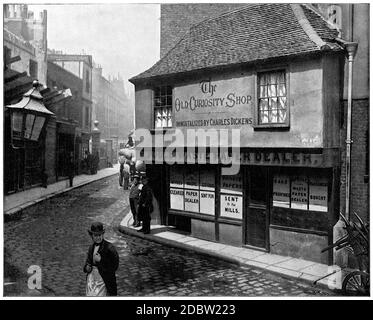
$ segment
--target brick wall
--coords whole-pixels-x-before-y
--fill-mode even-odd
[[[160,40],[161,44],[160,49],[160,57],[162,58],[178,41],[189,29],[192,25],[200,22],[206,19],[217,16],[225,12],[234,10],[242,6],[248,6],[244,3],[238,4],[239,3],[233,4],[234,3],[226,4],[195,3],[193,4],[161,4],[161,35]]]
[[[355,211],[366,222],[369,218],[369,183],[367,175],[369,173],[367,166],[369,167],[369,159],[367,155],[369,152],[369,100],[354,100],[352,107],[352,129],[351,136],[353,141],[351,149],[351,181],[350,210],[351,214]],[[340,204],[340,208],[341,212],[345,212],[346,172],[345,173],[346,155],[346,146],[345,142],[346,138],[347,110],[347,100],[344,103],[344,118],[343,129],[341,132],[341,177]]]

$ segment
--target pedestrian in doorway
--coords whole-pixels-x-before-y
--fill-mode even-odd
[[[138,207],[138,213],[142,221],[142,229],[141,229],[137,231],[142,232],[145,234],[149,234],[150,232],[150,228],[151,214],[153,211],[153,206],[152,201],[153,197],[152,195],[152,191],[149,185],[148,184],[149,180],[147,176],[142,176],[141,179],[142,188],[141,188]]]
[[[130,206],[133,217],[133,226],[135,227],[139,227],[140,223],[138,219],[138,205],[140,193],[139,186],[139,178],[138,174],[133,176],[133,181],[130,188],[129,197]]]
[[[70,151],[68,157],[68,164],[67,168],[69,181],[69,187],[73,187],[73,181],[75,170],[74,152]]]
[[[105,231],[102,222],[93,222],[88,232],[92,239],[93,244],[89,247],[85,264],[83,270],[87,274],[86,289],[86,296],[117,296],[117,286],[115,273],[118,268],[119,262],[119,257],[116,249],[114,245],[104,239],[104,235]]]

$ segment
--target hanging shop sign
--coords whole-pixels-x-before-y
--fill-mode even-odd
[[[273,178],[273,206],[276,207],[280,207],[289,208],[290,206],[290,180],[288,176],[284,175],[274,175]]]
[[[329,211],[328,210],[328,182],[326,178],[310,178],[309,185],[309,210],[325,212]]]
[[[176,127],[217,127],[222,126],[226,127],[235,126],[252,126],[253,122],[252,112],[253,98],[253,84],[249,77],[240,77],[222,80],[202,79],[199,83],[195,83],[188,85],[174,88],[174,99],[175,121]]]
[[[307,210],[308,198],[308,184],[307,177],[303,176],[298,176],[293,178],[291,182],[291,208],[294,209]]]

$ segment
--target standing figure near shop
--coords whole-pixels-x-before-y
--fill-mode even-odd
[[[118,162],[120,163],[119,178],[119,186],[121,187],[123,186],[124,174],[124,165],[126,161],[125,155],[120,152],[119,155]]]
[[[139,219],[141,219],[142,223],[142,229],[141,229],[137,231],[142,232],[145,234],[149,234],[150,232],[150,228],[151,214],[153,211],[153,206],[152,201],[153,197],[152,195],[152,191],[148,183],[149,181],[148,177],[144,176],[141,179],[142,187],[140,193],[140,195],[138,207],[138,211]]]
[[[133,181],[130,188],[129,197],[130,206],[134,221],[133,224],[134,227],[139,227],[140,223],[138,219],[138,205],[140,193],[139,186],[139,178],[138,174],[133,176]]]
[[[68,164],[67,169],[69,181],[69,187],[73,187],[73,180],[75,172],[75,167],[74,154],[71,150],[68,155]]]
[[[117,294],[116,271],[119,265],[119,257],[116,249],[114,245],[104,239],[103,235],[105,232],[102,222],[93,222],[88,232],[92,239],[93,244],[89,247],[85,264],[83,270],[87,274],[86,285],[86,296],[116,296]]]
[[[123,170],[123,181],[122,179],[123,185],[123,189],[126,190],[128,189],[130,181],[129,181],[130,176],[129,171],[125,170],[127,169],[125,167]],[[128,168],[127,160],[125,163],[127,168]]]

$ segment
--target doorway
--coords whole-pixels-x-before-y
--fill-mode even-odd
[[[250,167],[246,174],[247,178],[246,206],[245,227],[245,244],[263,250],[269,251],[269,190],[270,186],[269,179],[269,169],[265,167]]]

